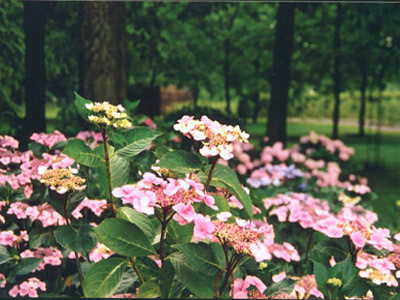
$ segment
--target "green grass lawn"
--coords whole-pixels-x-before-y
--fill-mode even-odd
[[[373,210],[378,213],[379,217],[378,225],[388,227],[396,231],[400,231],[400,207],[396,205],[396,201],[400,200],[400,133],[386,132],[382,132],[381,137],[381,143],[379,147],[379,157],[376,161],[375,131],[366,130],[367,136],[362,138],[357,136],[358,128],[355,126],[346,126],[344,125],[339,127],[340,138],[348,145],[355,148],[354,160],[365,165],[363,173],[369,180],[369,184],[374,192],[378,194],[378,199],[370,204]],[[298,142],[300,137],[308,134],[312,129],[320,134],[330,136],[332,129],[332,124],[326,124],[293,122],[289,122],[287,129],[289,146]],[[251,141],[257,145],[260,145],[261,138],[265,136],[266,130],[266,122],[260,122],[255,124],[248,124],[245,129],[250,133]]]

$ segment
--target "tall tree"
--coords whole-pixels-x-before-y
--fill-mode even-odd
[[[117,103],[126,98],[127,87],[126,78],[126,35],[125,2],[83,2],[82,13],[83,22],[82,27],[83,51],[83,62],[82,95],[88,99],[101,100],[106,100],[113,103]]]
[[[34,132],[41,132],[46,131],[45,106],[46,75],[45,68],[45,35],[46,19],[48,4],[47,2],[36,2],[24,1],[24,22],[25,44],[25,100],[26,112],[23,129],[21,135],[21,143],[22,147],[26,146],[30,135]]]
[[[340,64],[341,58],[341,43],[340,32],[342,20],[342,6],[339,2],[336,5],[335,32],[334,33],[334,69],[333,73],[334,91],[334,95],[335,101],[334,105],[333,122],[333,127],[332,138],[337,139],[338,137],[338,130],[340,107],[340,103],[341,81]]]
[[[271,143],[278,141],[286,142],[286,127],[287,109],[289,97],[291,59],[293,50],[294,21],[295,19],[295,5],[292,3],[285,3],[281,2],[279,5],[276,19],[277,21],[275,29],[275,41],[271,82],[271,95],[268,116],[267,131],[267,135],[270,139]]]

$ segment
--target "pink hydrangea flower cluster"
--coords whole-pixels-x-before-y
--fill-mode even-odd
[[[125,185],[119,188],[116,188],[112,191],[114,196],[122,199],[122,204],[130,204],[138,211],[150,215],[154,214],[156,207],[169,210],[170,208],[176,212],[174,218],[183,225],[192,222],[195,214],[192,204],[196,202],[201,202],[215,210],[217,209],[214,203],[214,198],[204,192],[204,186],[197,180],[193,180],[188,178],[182,179],[177,179],[169,178],[165,180],[147,172],[143,175],[143,179],[134,185]]]
[[[299,169],[295,168],[293,164],[289,166],[285,164],[275,165],[270,165],[257,169],[251,172],[250,176],[247,180],[247,183],[254,188],[257,188],[270,185],[279,186],[287,180],[303,177],[303,172]]]
[[[300,142],[300,143],[305,144],[311,144],[315,145],[315,148],[319,144],[323,146],[326,150],[333,154],[337,151],[339,159],[346,161],[354,154],[354,149],[350,147],[348,147],[340,140],[333,140],[323,135],[319,135],[317,134],[313,131],[311,131],[309,135],[310,136],[305,136],[301,137]]]
[[[296,298],[302,299],[306,299],[311,296],[313,296],[319,298],[324,298],[324,295],[318,290],[317,285],[315,278],[315,275],[306,275],[302,277],[301,277],[299,281],[296,284],[293,290],[293,291],[297,296]]]
[[[23,282],[19,285],[14,285],[14,287],[9,291],[9,295],[12,297],[16,297],[19,295],[22,297],[38,297],[38,293],[37,290],[46,291],[46,283],[41,281],[37,278],[33,277],[28,279],[28,280]]]
[[[248,143],[249,136],[246,132],[242,131],[239,126],[224,125],[219,123],[218,121],[213,121],[204,115],[200,120],[195,120],[193,116],[183,116],[174,127],[175,131],[179,131],[188,137],[201,142],[203,146],[200,150],[201,154],[206,157],[210,157],[219,155],[222,159],[228,160],[234,157],[233,153],[233,142],[243,142]]]
[[[103,142],[103,138],[100,132],[90,131],[81,131],[77,134],[76,138],[80,139],[84,141],[89,145],[91,149],[94,149],[99,143]]]
[[[107,258],[111,256],[115,253],[103,244],[102,243],[98,243],[91,251],[89,254],[89,258],[91,262],[95,262],[94,263]],[[68,258],[73,259],[76,257],[74,252],[70,252],[68,256]],[[83,257],[79,254],[78,255],[79,257]],[[84,259],[85,260],[86,260],[85,256]]]
[[[29,204],[22,202],[15,202],[11,203],[9,209],[7,210],[7,214],[13,214],[19,219],[25,219],[29,218],[32,222],[38,220],[41,222],[43,227],[53,226],[57,226],[65,225],[66,223],[65,219],[57,212],[54,210],[52,206],[47,203],[42,204],[37,206],[30,206]]]
[[[249,294],[250,294],[250,298],[263,298],[261,295],[267,288],[265,284],[258,278],[255,276],[247,275],[245,279],[239,278],[234,280],[232,284],[230,295],[232,298],[247,299],[249,298]],[[250,286],[254,286],[258,293],[254,293],[253,291],[249,291]]]
[[[100,216],[107,207],[107,200],[91,200],[86,197],[85,197],[83,201],[79,204],[71,214],[75,219],[78,219],[83,217],[82,213],[80,212],[84,209],[87,208],[91,211],[97,216]]]
[[[219,220],[214,220],[215,229],[213,235],[213,240],[219,243],[225,247],[228,247],[232,249],[232,251],[238,254],[251,255],[254,250],[251,246],[257,243],[263,235],[262,232],[264,230],[268,230],[267,228],[258,230],[253,230],[253,228],[249,228],[250,223],[241,224],[242,226],[236,223],[225,223]]]
[[[398,283],[395,277],[393,276],[392,271],[396,270],[395,264],[388,258],[384,257],[379,259],[378,256],[363,252],[359,252],[357,256],[356,267],[360,269],[359,276],[362,278],[366,278],[371,280],[374,284],[379,285],[383,283],[389,286],[393,286],[397,287]]]
[[[48,265],[57,266],[62,264],[62,260],[63,256],[61,251],[57,249],[52,247],[48,248],[44,248],[38,247],[40,248],[32,249],[34,250],[28,249],[24,251],[19,255],[23,258],[31,258],[31,257],[43,259],[36,269],[35,268],[32,272],[40,271],[44,269],[46,265]]]
[[[156,129],[157,127],[157,126],[151,118],[146,118],[143,122],[144,125],[152,129]]]
[[[319,199],[314,198],[309,195],[300,193],[291,193],[289,194],[278,194],[272,198],[267,198],[263,200],[265,208],[269,211],[270,216],[274,215],[278,217],[279,222],[286,222],[297,223],[304,228],[311,228],[322,233],[331,238],[339,238],[346,234],[353,238],[357,247],[362,243],[363,232],[377,220],[376,214],[369,211],[359,206],[346,205],[338,214],[331,213],[328,203]],[[386,230],[380,229],[373,227],[370,232],[369,239],[365,241],[378,249],[390,249],[391,245],[386,238],[390,236]],[[360,232],[361,234],[355,234],[355,232]]]
[[[1,136],[0,134],[0,148],[5,148],[9,147],[13,149],[17,149],[19,146],[19,142],[17,140],[10,136],[4,135],[6,136]]]
[[[40,180],[40,173],[43,172],[49,168],[57,169],[58,168],[66,168],[72,165],[75,161],[61,153],[53,154],[43,153],[41,159],[35,157],[32,151],[20,152],[15,150],[14,146],[17,147],[18,143],[13,141],[12,138],[8,137],[4,138],[0,136],[0,141],[4,141],[0,145],[0,185],[4,185],[9,184],[14,191],[23,187],[25,196],[29,199],[33,192],[32,180]],[[55,137],[52,138],[52,142],[47,145],[63,139],[59,135],[55,134]],[[40,141],[43,137],[42,135],[38,140]],[[13,146],[11,150],[9,149],[11,144]]]
[[[45,133],[33,133],[30,139],[36,142],[37,143],[47,147],[50,148],[52,147],[59,142],[67,140],[65,136],[60,132],[57,130],[53,131],[55,132],[49,134]]]
[[[14,247],[19,247],[19,244],[23,241],[29,241],[29,237],[26,231],[22,231],[21,230],[20,235],[15,234],[12,230],[7,230],[9,231],[1,231],[0,234],[0,245]]]
[[[326,167],[326,171],[317,169],[313,169],[311,173],[311,175],[315,177],[317,185],[321,187],[340,187],[345,188],[351,185],[349,181],[346,181],[342,182],[339,178],[342,172],[342,171],[338,164],[334,162],[328,162]]]

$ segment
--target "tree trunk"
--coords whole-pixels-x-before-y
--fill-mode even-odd
[[[45,35],[46,19],[48,4],[47,2],[34,2],[24,1],[24,22],[25,44],[25,101],[26,113],[24,123],[23,130],[20,136],[22,148],[26,148],[32,133],[37,132],[46,132],[45,105],[46,74],[45,69]]]
[[[82,27],[83,53],[83,96],[91,100],[104,101],[108,101],[115,104],[119,103],[126,98],[127,92],[126,69],[126,34],[125,11],[125,3],[121,2],[93,2],[89,1],[83,3],[82,12],[83,22]]]
[[[340,31],[342,19],[342,8],[340,3],[337,3],[336,10],[335,30],[334,39],[334,71],[333,75],[334,87],[334,93],[335,101],[334,106],[333,123],[333,127],[332,138],[337,139],[339,134],[338,132],[338,128],[340,112],[340,102],[341,80],[340,67],[341,55],[340,50],[341,44]]]
[[[230,98],[230,66],[229,62],[230,48],[230,42],[227,38],[224,42],[224,87],[225,91],[226,107],[227,113],[230,114],[231,113]]]
[[[294,21],[295,15],[295,7],[293,3],[287,3],[281,2],[279,5],[277,15],[277,21],[275,29],[275,41],[272,72],[271,81],[271,96],[268,116],[267,133],[271,143],[278,141],[286,142],[286,126],[287,110],[289,95],[291,58],[293,50]]]
[[[361,137],[365,137],[365,131],[364,129],[365,125],[365,121],[366,101],[366,97],[367,79],[367,75],[366,70],[363,70],[362,75],[361,85],[360,88],[361,96],[359,118],[359,131],[358,135]]]

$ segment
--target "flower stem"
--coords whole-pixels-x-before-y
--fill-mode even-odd
[[[314,232],[311,228],[311,230],[308,237],[306,249],[305,256],[305,263],[303,264],[307,264],[308,260],[309,252],[311,248],[313,234]]]
[[[210,184],[215,167],[218,159],[218,156],[215,156],[213,159],[211,168],[209,172],[207,180],[204,187],[204,189],[207,193]]]
[[[80,262],[79,258],[78,253],[77,251],[74,251],[75,255],[76,264],[77,266],[79,279],[82,291],[82,296],[83,294],[83,276]]]
[[[136,257],[132,257],[131,256],[130,261],[135,272],[136,273],[141,284],[143,284],[144,281],[142,276],[136,264]]]
[[[207,192],[209,192],[208,191],[212,177],[214,171],[218,158],[218,156],[215,156],[212,161],[212,165],[209,172],[207,180],[204,186],[204,191]],[[202,214],[205,214],[205,211],[206,205],[207,204],[203,203],[202,212]]]
[[[163,293],[164,293],[163,297],[168,298],[168,294],[167,279],[166,269],[164,257],[164,248],[163,250],[164,240],[167,226],[169,219],[168,221],[166,217],[166,213],[163,209],[162,214],[161,227],[162,225],[161,232],[159,248],[159,254],[161,262],[161,267],[163,283]]]
[[[105,159],[105,164],[107,172],[107,179],[108,183],[109,195],[111,203],[112,208],[116,216],[117,216],[117,210],[115,205],[114,200],[112,193],[113,187],[112,189],[111,172],[110,161],[108,149],[107,143],[108,145],[108,137],[106,131],[104,127],[101,127],[101,133],[103,138],[103,142]]]

